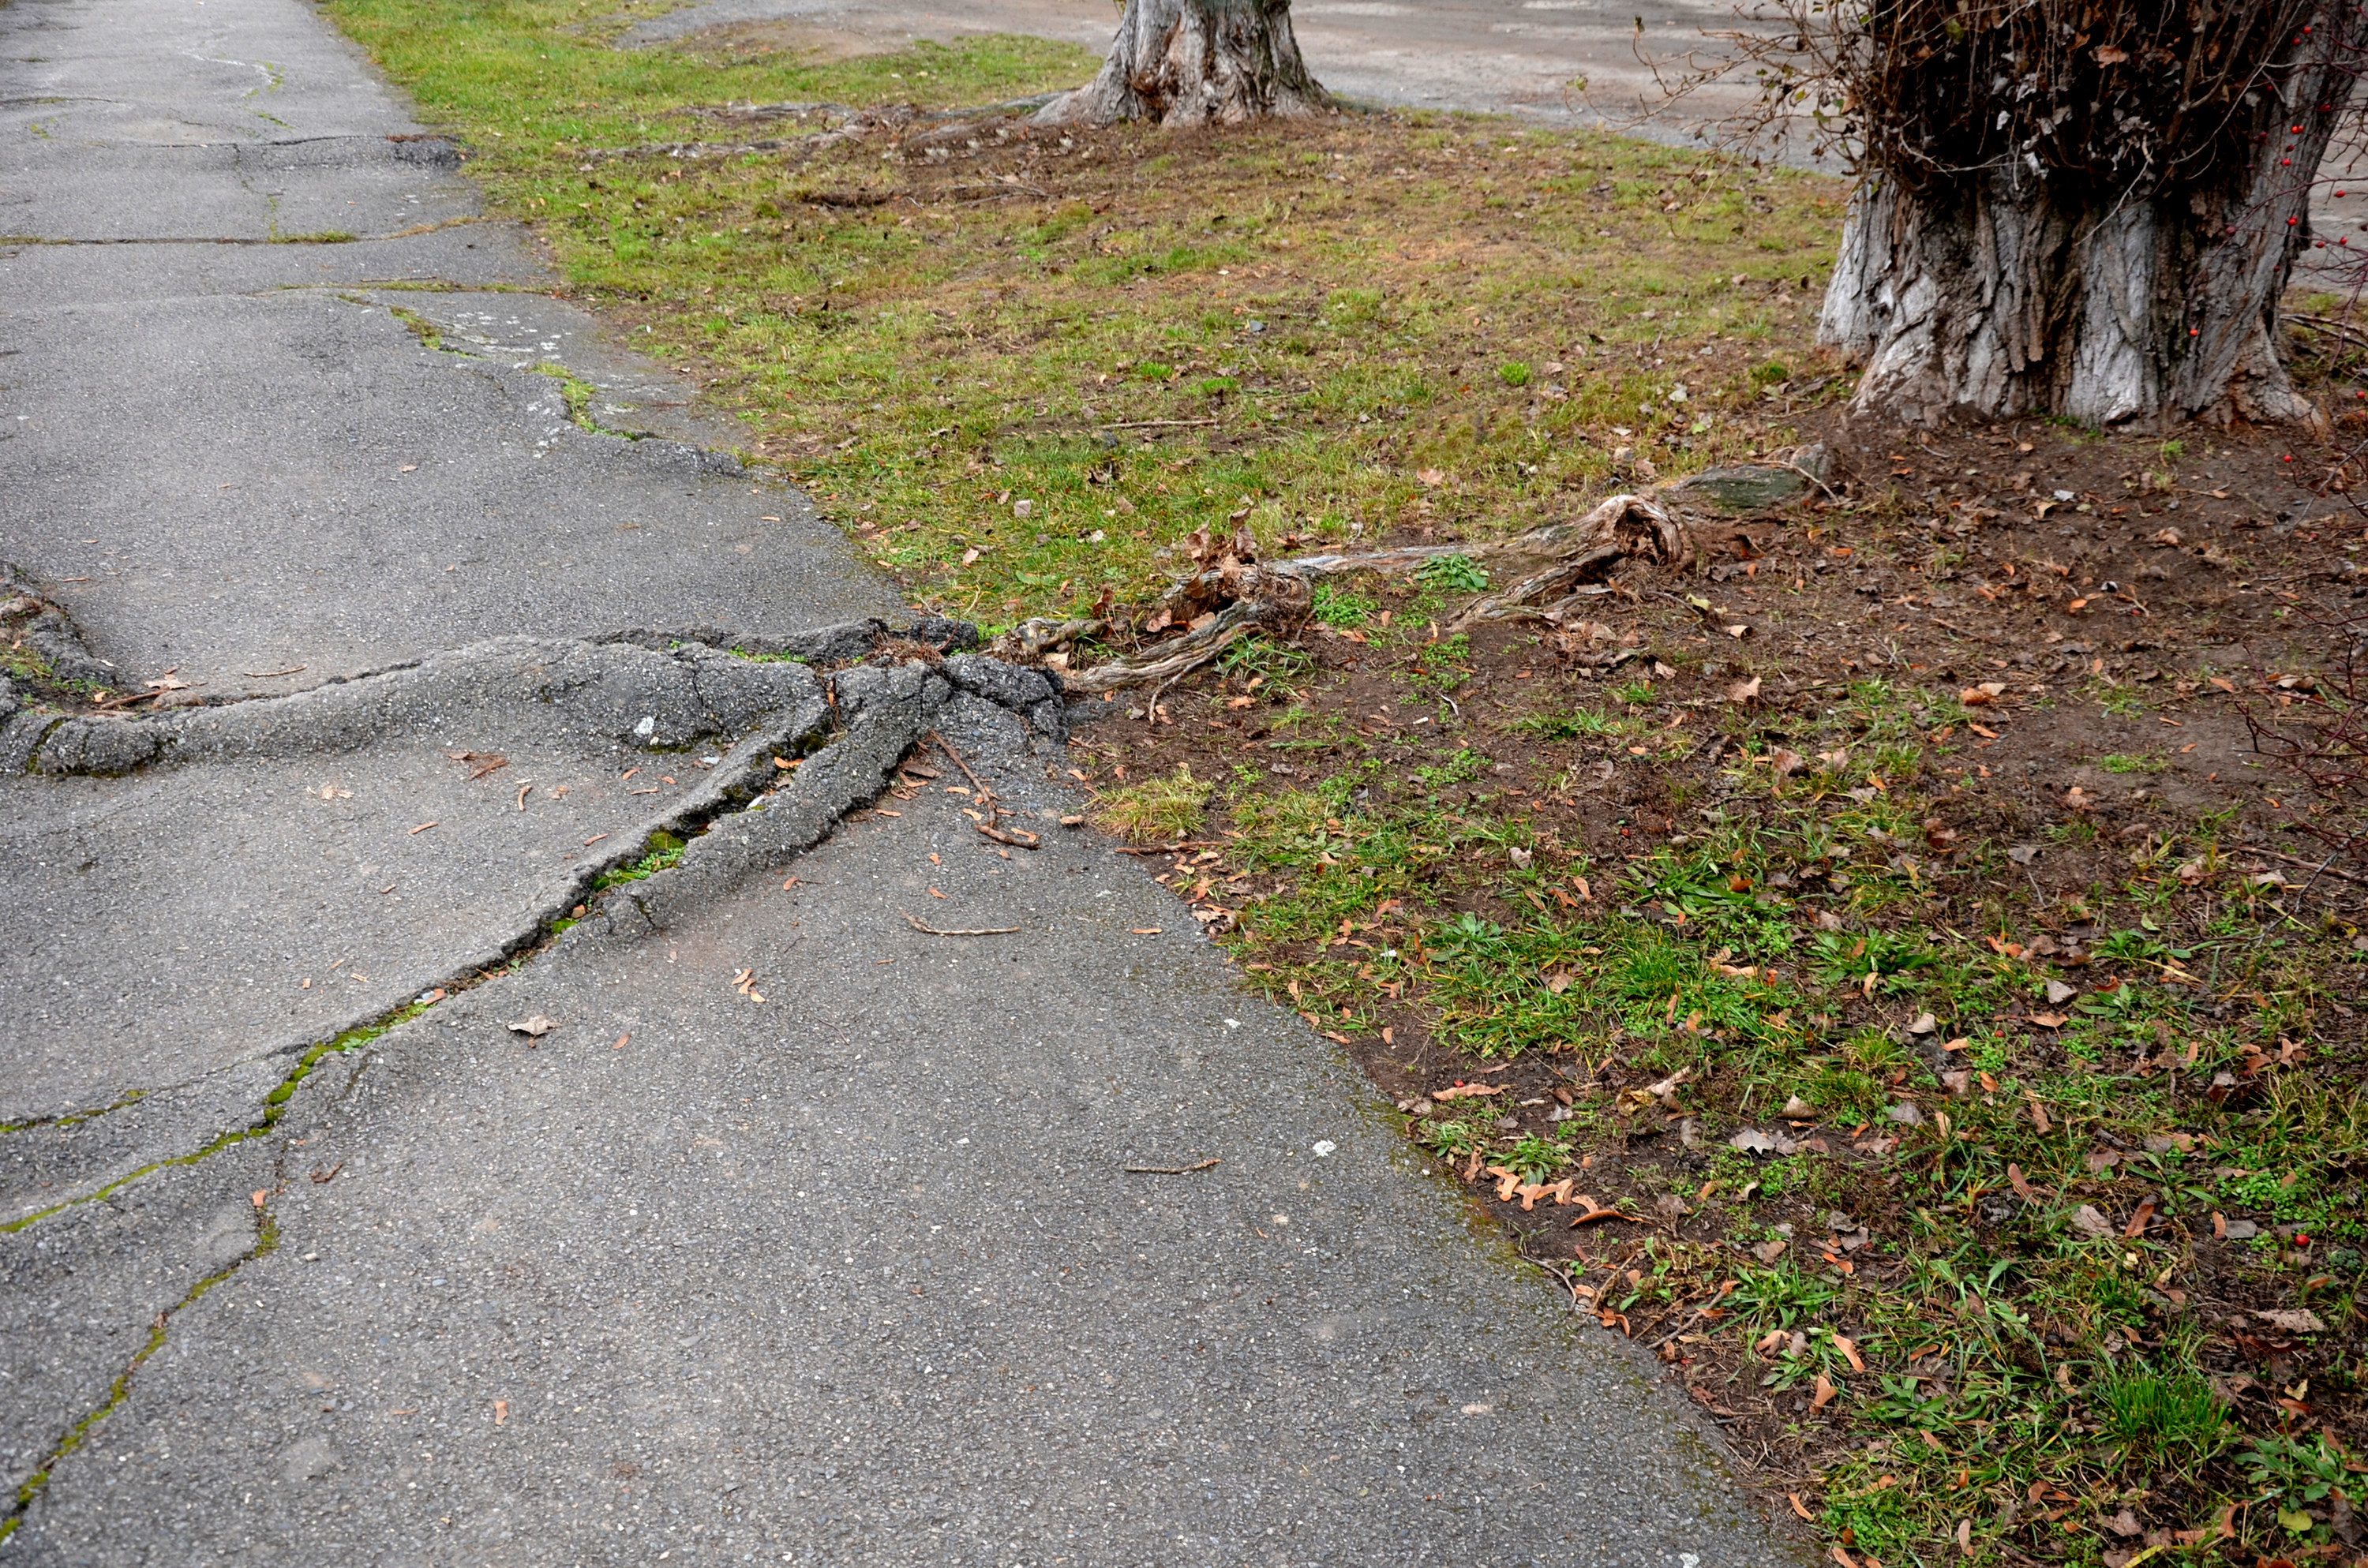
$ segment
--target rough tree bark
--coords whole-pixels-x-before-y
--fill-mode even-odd
[[[1217,122],[1235,123],[1267,116],[1305,116],[1329,108],[1329,97],[1309,74],[1300,55],[1289,20],[1289,0],[1130,0],[1105,65],[1093,82],[1053,101],[1037,115],[1038,124],[1101,124],[1144,119],[1169,127]]]
[[[2190,35],[2189,51],[2116,45],[2111,22],[2091,33],[2066,26],[2054,72],[2055,110],[2031,109],[2032,75],[1997,68],[1952,126],[1999,131],[1984,154],[1935,169],[1930,129],[1869,141],[1869,168],[1852,200],[1818,335],[1865,363],[1855,410],[1923,426],[1963,415],[2056,415],[2100,426],[2132,421],[2313,420],[2324,417],[2290,385],[2274,349],[2277,302],[2311,237],[2308,200],[2321,158],[2351,101],[2368,14],[2346,3],[2294,5],[2254,61],[2237,61],[2217,104],[2192,84],[2213,50]],[[2174,1],[2136,11],[2175,15],[2187,7]],[[2046,139],[2085,138],[2074,155]],[[2026,56],[1999,45],[1995,56],[2022,64]]]

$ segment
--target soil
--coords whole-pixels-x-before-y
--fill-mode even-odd
[[[2049,826],[2080,819],[2097,830],[2091,843],[2053,842],[2018,866],[2020,904],[2044,908],[2126,875],[2130,845],[2221,812],[2241,871],[2284,874],[2313,917],[2353,926],[2368,919],[2368,862],[2308,832],[2342,805],[2258,752],[2246,710],[2269,714],[2362,627],[2368,584],[2358,563],[2368,521],[2342,493],[2336,457],[2275,432],[2245,429],[2166,443],[2032,425],[1941,435],[1875,430],[1827,415],[1830,494],[1767,516],[1701,526],[1706,558],[1691,574],[1632,566],[1598,614],[1637,655],[1599,678],[1557,655],[1543,622],[1494,623],[1471,633],[1470,679],[1452,692],[1459,711],[1418,728],[1398,668],[1407,655],[1315,626],[1300,642],[1319,666],[1297,698],[1380,747],[1427,735],[1484,756],[1486,770],[1452,796],[1530,814],[1539,841],[1609,872],[1686,827],[1740,738],[1783,744],[1797,719],[1851,682],[1874,677],[1971,689],[1998,684],[1947,767],[1967,771],[1914,849],[1938,892],[1918,918],[1960,930],[1998,929],[1999,891],[1951,863],[1979,840],[2036,847]],[[1673,1242],[1718,1243],[1725,1224],[1713,1206],[1659,1203],[1628,1178],[1634,1160],[1702,1173],[1712,1161],[1693,1118],[1638,1110],[1621,1139],[1595,1145],[1574,1180],[1601,1204],[1648,1217],[1573,1221],[1574,1208],[1518,1198],[1475,1157],[1460,1166],[1474,1206],[1512,1229],[1524,1254],[1559,1275],[1623,1265],[1647,1230]],[[1500,1087],[1501,1130],[1546,1134],[1574,1096],[1628,1096],[1644,1080],[1622,1063],[1555,1050],[1491,1063],[1438,1042],[1413,991],[1362,1007],[1363,1029],[1309,1006],[1308,1021],[1340,1042],[1401,1110],[1466,1081]],[[1833,1455],[1848,1431],[1806,1422],[1807,1391],[1764,1392],[1733,1339],[1691,1333],[1720,1315],[1707,1293],[1655,1315],[1601,1316],[1654,1351],[1758,1467],[1776,1509]],[[1269,750],[1271,711],[1242,707],[1243,683],[1205,670],[1163,695],[1152,722],[1122,695],[1074,742],[1099,780],[1147,778],[1181,766],[1220,780],[1254,757],[1283,784],[1322,774],[1336,756]],[[2350,1331],[2303,1347],[2245,1314],[2273,1306],[2240,1244],[2199,1235],[2179,1297],[2208,1324],[2241,1325],[2214,1342],[2204,1364],[2255,1401],[2350,1352]],[[1880,1167],[1881,1132],[1810,1119],[1786,1129],[1861,1176],[1842,1229],[1824,1203],[1789,1213],[1798,1256],[1816,1242],[1841,1272],[1895,1270],[1883,1237],[1907,1228]],[[1520,719],[1616,704],[1605,687],[1640,677],[1655,683],[1657,714],[1692,715],[1700,742],[1680,760],[1625,767],[1627,739],[1545,742],[1510,726]],[[1210,860],[1227,840],[1218,821],[1157,867],[1201,893],[1203,924],[1223,934],[1263,880],[1212,887]],[[2356,1005],[2318,1015],[2314,1060],[2332,1082],[2356,1084],[2368,1055]],[[1324,940],[1243,949],[1254,972],[1306,962],[1331,949],[1420,940],[1386,919]],[[1484,876],[1446,895],[1497,922],[1524,918]],[[2333,1394],[2312,1413],[2350,1441],[2363,1435],[2362,1401]],[[2072,924],[2050,934],[2063,965],[2080,969],[2097,929]],[[1412,583],[1364,581],[1357,590],[1399,615],[1417,598]],[[2122,1222],[2110,1164],[2076,1194]],[[2160,771],[2112,773],[2101,756],[2157,753]],[[1873,1001],[1832,1021],[1839,1035],[1886,1010]],[[1930,1051],[1971,1021],[1939,1019]],[[1410,530],[1390,543],[1434,542],[1452,535]],[[1738,704],[1729,693],[1757,676],[1758,694]],[[2107,983],[2101,961],[2080,983]]]

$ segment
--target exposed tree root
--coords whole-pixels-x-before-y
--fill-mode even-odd
[[[1543,528],[1496,544],[1417,546],[1350,554],[1324,554],[1260,563],[1255,541],[1245,529],[1220,542],[1202,530],[1190,537],[1195,569],[1178,579],[1134,626],[1139,634],[1156,635],[1179,625],[1185,631],[1084,669],[1069,669],[1073,647],[1116,631],[1126,619],[1107,614],[1066,619],[1033,619],[1006,632],[988,650],[996,657],[1053,667],[1069,692],[1091,694],[1167,683],[1212,661],[1237,641],[1260,632],[1288,636],[1305,623],[1318,579],[1360,572],[1404,573],[1442,557],[1464,556],[1522,573],[1508,588],[1475,598],[1448,625],[1451,632],[1489,620],[1536,619],[1560,625],[1584,602],[1615,591],[1606,581],[1620,565],[1635,560],[1683,570],[1701,553],[1688,532],[1657,500],[1624,493],[1607,499],[1578,521]]]

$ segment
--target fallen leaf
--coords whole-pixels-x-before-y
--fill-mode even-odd
[[[259,1210],[265,1207],[268,1195],[268,1189],[258,1189],[252,1192],[251,1199],[254,1207]]]
[[[1820,1411],[1836,1397],[1839,1391],[1822,1371],[1816,1379],[1810,1407],[1812,1411]]]
[[[1853,1341],[1847,1337],[1834,1334],[1831,1340],[1846,1358],[1854,1370],[1863,1373],[1867,1369]]]
[[[1787,1499],[1796,1515],[1804,1521],[1815,1522],[1815,1517],[1797,1493],[1787,1494]]]
[[[2028,1181],[2019,1164],[2010,1163],[2006,1169],[2010,1185],[2018,1196],[2027,1202],[2036,1201],[2039,1195]]]
[[[2322,1333],[2327,1326],[2317,1314],[2306,1309],[2276,1309],[2272,1310],[2255,1310],[2251,1315],[2273,1327],[2288,1333]]]
[[[508,1402],[505,1400],[495,1400],[493,1405],[495,1424],[498,1427],[506,1423],[509,1411]]]
[[[520,1033],[538,1040],[558,1028],[557,1022],[539,1013],[524,1019],[509,1022],[507,1026],[511,1031]]]
[[[2101,1212],[2092,1206],[2084,1204],[2078,1209],[2072,1218],[2072,1227],[2091,1239],[2112,1236],[2113,1233],[2113,1227]]]
[[[1417,472],[1416,476],[1419,483],[1428,487],[1436,487],[1445,483],[1447,476],[1442,471],[1435,468],[1426,468]]]
[[[1761,678],[1755,675],[1748,679],[1726,687],[1725,700],[1731,703],[1740,704],[1747,703],[1758,698],[1761,687]]]
[[[2092,51],[2097,62],[2101,67],[2125,62],[2130,57],[2126,51],[2118,47],[2111,45],[2100,45]]]
[[[1970,1518],[1959,1520],[1955,1533],[1955,1539],[1963,1553],[1969,1557],[1975,1554],[1972,1543],[1972,1522]]]
[[[2066,1015],[2050,1012],[2032,1014],[2032,1022],[2041,1027],[2052,1029],[2060,1028],[2069,1020]]]

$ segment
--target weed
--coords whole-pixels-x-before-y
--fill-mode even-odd
[[[2103,1411],[2101,1428],[2105,1436],[2126,1448],[2181,1469],[2211,1456],[2223,1444],[2227,1429],[2226,1412],[2207,1380],[2184,1368],[2166,1374],[2138,1366],[2111,1375],[2092,1390]]]
[[[1096,804],[1095,819],[1104,829],[1134,841],[1177,840],[1190,835],[1201,827],[1212,786],[1193,777],[1189,766],[1179,766],[1173,773],[1105,791]]]
[[[1313,616],[1318,622],[1345,630],[1363,627],[1378,614],[1378,607],[1371,597],[1326,583],[1318,583],[1314,591]]]
[[[1417,578],[1427,586],[1448,593],[1462,594],[1482,592],[1490,585],[1487,572],[1467,555],[1447,554],[1426,561],[1417,572]]]

